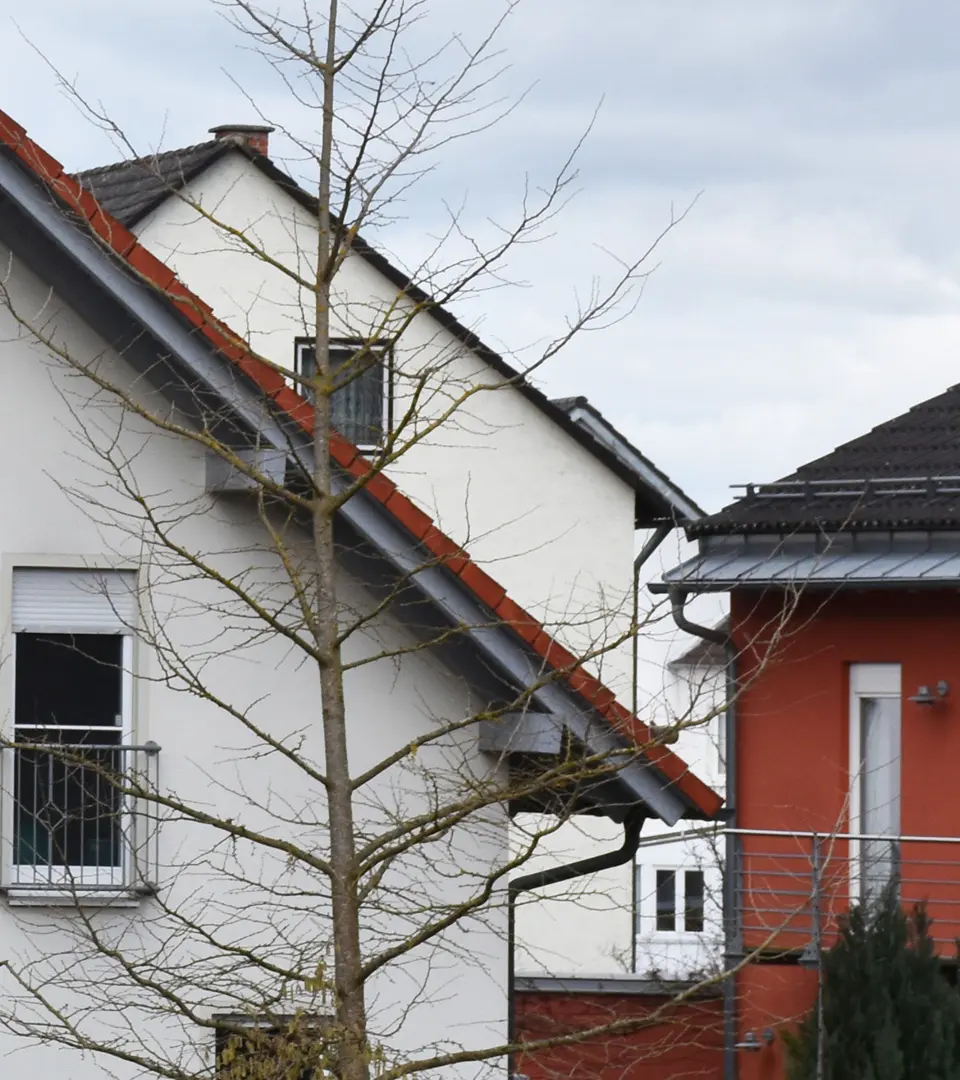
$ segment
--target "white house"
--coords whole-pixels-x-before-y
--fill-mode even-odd
[[[505,389],[473,399],[464,411],[467,419],[414,446],[390,474],[454,538],[490,567],[514,598],[578,653],[624,634],[632,614],[635,552],[654,536],[665,540],[669,526],[700,514],[699,508],[582,397],[550,401],[443,309],[433,309],[433,318],[405,335],[382,373],[372,404],[385,416],[402,414],[409,381],[427,360],[444,364],[444,400],[482,378],[512,381]],[[230,325],[243,326],[253,346],[280,366],[298,367],[311,308],[294,281],[259,256],[264,250],[283,265],[311,267],[316,245],[315,201],[270,161],[268,129],[225,125],[207,143],[86,171],[80,179]],[[648,921],[644,887],[635,895],[632,868],[624,866],[522,898],[517,915],[517,971],[603,971],[618,967],[634,952],[634,930]],[[338,334],[346,341],[371,338],[378,318],[410,282],[376,250],[360,244],[339,277]],[[636,660],[629,643],[603,651],[596,664],[606,684],[627,701],[639,681],[652,719],[666,718],[664,625],[661,615],[640,635]],[[579,858],[619,844],[620,828],[616,821],[583,819],[542,838],[536,866]],[[712,756],[700,754],[701,734],[690,731],[684,748],[710,769]],[[637,958],[640,968],[663,962],[642,929],[637,929],[651,953]],[[542,894],[564,897],[565,905],[539,903]]]
[[[688,820],[672,827],[660,821],[647,820],[633,860],[525,898],[519,919],[517,973],[527,977],[572,987],[587,987],[583,979],[609,980],[635,974],[652,983],[687,979],[723,968],[723,838],[716,826]],[[665,740],[712,789],[723,795],[725,786],[724,743],[726,672],[724,652],[721,646],[699,642],[667,661],[662,654],[670,647],[676,655],[679,636],[662,628],[663,639],[646,642],[646,664],[641,667],[640,701],[652,712]],[[542,840],[534,868],[579,859],[618,843],[615,824],[604,818],[584,816],[566,823]],[[543,828],[543,818],[530,818],[534,828]]]
[[[214,1075],[219,1032],[271,1030],[289,1011],[321,1026],[330,1016],[330,883],[321,858],[329,837],[317,669],[295,604],[297,583],[315,574],[308,534],[277,493],[312,465],[307,404],[210,313],[204,298],[276,363],[310,363],[297,341],[299,301],[230,246],[166,189],[138,220],[139,244],[104,189],[100,206],[9,118],[0,112],[0,355],[6,392],[0,396],[3,514],[0,520],[0,693],[5,701],[0,824],[0,1054],[25,1080],[164,1072]],[[442,1075],[478,1075],[478,1065],[443,1064],[444,1055],[503,1043],[507,1025],[507,912],[501,883],[510,855],[507,807],[483,804],[417,845],[389,847],[390,830],[523,776],[537,777],[572,755],[618,762],[600,778],[570,791],[525,781],[523,811],[564,805],[602,817],[711,818],[721,802],[668,748],[635,759],[629,734],[647,740],[606,688],[555,643],[551,622],[574,650],[622,621],[632,568],[633,525],[662,517],[683,495],[596,420],[516,385],[471,398],[469,418],[441,442],[424,440],[388,478],[374,475],[345,438],[330,441],[338,493],[362,475],[369,482],[338,506],[340,619],[356,621],[345,648],[347,735],[368,902],[361,924],[370,1029],[386,1064],[438,1056]],[[194,198],[300,257],[308,248],[310,207],[250,148],[224,138],[191,180]],[[347,410],[341,420],[361,435],[403,408],[409,374],[425,363],[445,373],[431,404],[474,380],[509,379],[496,358],[444,314],[429,310],[413,319],[410,351],[385,355],[373,411]],[[350,257],[337,309],[345,342],[358,331],[353,313],[418,303],[372,251]],[[615,650],[607,663],[612,683],[629,676],[629,656]],[[587,614],[597,594],[609,598],[595,624],[555,616]],[[143,168],[125,180],[141,199]],[[497,721],[457,726],[492,710]],[[496,713],[516,698],[523,713]]]

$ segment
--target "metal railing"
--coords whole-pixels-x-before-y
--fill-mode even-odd
[[[873,900],[892,882],[905,910],[923,902],[933,922],[932,935],[940,950],[952,952],[960,935],[960,837],[899,835],[895,836],[740,829],[727,830],[735,839],[734,895],[736,911],[726,913],[740,949],[781,951],[804,950],[814,941],[828,947],[836,940],[841,918],[856,902]]]
[[[159,859],[157,806],[148,796],[158,791],[160,747],[152,742],[141,746],[104,743],[17,744],[3,748],[1,765],[2,789],[0,885],[7,890],[55,890],[61,892],[123,892],[145,894],[155,891]]]

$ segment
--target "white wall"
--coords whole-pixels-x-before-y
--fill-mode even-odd
[[[438,431],[418,443],[389,470],[391,478],[496,578],[516,601],[555,626],[560,638],[583,650],[628,626],[633,546],[633,491],[517,392],[504,387],[472,395]],[[231,325],[277,365],[292,365],[294,339],[309,332],[313,298],[288,276],[271,267],[182,201],[171,197],[138,226],[139,237]],[[252,242],[286,265],[309,275],[317,243],[313,217],[237,153],[220,160],[189,186],[190,197],[218,219],[245,230]],[[419,433],[461,394],[478,385],[499,386],[503,380],[428,316],[416,315],[395,351],[396,416],[403,415],[415,381],[427,364],[436,366],[409,431]],[[383,324],[390,333],[410,309],[392,285],[359,256],[349,256],[337,277],[333,307],[336,335],[366,337]],[[599,663],[602,676],[618,694],[628,694],[629,648],[621,648]]]
[[[0,454],[6,465],[0,472],[0,630],[0,720],[8,736],[12,710],[10,607],[11,572],[16,565],[139,567],[155,587],[146,625],[161,629],[178,651],[204,663],[204,683],[276,739],[299,742],[302,754],[322,769],[316,668],[274,634],[260,635],[243,606],[208,581],[189,580],[178,560],[152,546],[141,513],[118,489],[104,454],[113,443],[131,457],[131,477],[181,543],[242,580],[267,604],[277,606],[285,592],[283,572],[250,505],[204,495],[204,457],[195,443],[162,435],[127,417],[122,425],[108,394],[94,400],[88,380],[70,376],[0,308]],[[170,819],[161,826],[159,899],[89,916],[107,940],[134,958],[152,956],[148,970],[195,1002],[202,1015],[238,1008],[229,991],[256,985],[259,977],[216,959],[197,928],[258,948],[309,973],[329,952],[328,894],[323,876],[290,868],[285,856],[221,841],[203,825]],[[324,852],[327,825],[321,786],[278,754],[250,753],[258,740],[222,710],[173,682],[150,649],[140,646],[136,659],[135,740],[161,743],[161,787],[186,802]],[[505,1035],[505,919],[496,907],[383,971],[370,990],[371,1023],[393,1055],[440,1046],[485,1045]],[[115,962],[87,954],[82,922],[75,911],[14,907],[0,900],[0,960],[35,964],[34,977],[57,973],[50,990],[53,1000],[99,1037],[137,1041],[173,1061],[212,1055],[213,1038],[148,1010],[151,994],[136,987]],[[471,707],[469,688],[428,655],[418,653],[365,665],[346,675],[352,765],[357,772],[445,719],[465,716]],[[506,821],[497,813],[399,861],[385,880],[396,912],[372,911],[364,924],[365,943],[373,949],[416,922],[426,880],[432,902],[456,902],[507,855]],[[423,807],[432,783],[457,764],[469,772],[487,769],[473,742],[451,741],[401,763],[366,788],[358,801],[358,829],[370,832],[391,815]],[[27,316],[43,310],[45,330],[149,405],[158,403],[102,341],[17,264],[8,283],[16,308]],[[135,1075],[131,1066],[47,1048],[27,1049],[1,1018],[16,1005],[22,1023],[35,1011],[5,971],[0,974],[0,1055],[23,1080]],[[355,660],[410,641],[403,627],[380,617],[348,643],[347,657]],[[342,586],[345,607],[369,608],[372,602],[360,585],[345,576]],[[291,555],[305,558],[297,534],[288,530]],[[122,1008],[108,1013],[97,1000],[101,992]],[[190,985],[200,960],[207,985]],[[174,911],[189,915],[194,927],[178,922]],[[10,858],[9,834],[0,849]]]
[[[655,819],[645,823],[636,862],[545,890],[522,901],[517,914],[517,972],[529,975],[605,975],[629,971],[633,962],[637,971],[675,979],[716,964],[721,954],[722,930],[720,903],[722,846],[715,840],[684,837],[687,832],[704,827],[694,820],[671,829]],[[664,606],[646,597],[647,625],[639,640],[639,716],[660,725],[681,719],[679,740],[671,747],[700,779],[722,794],[725,780],[718,755],[722,716],[710,717],[724,699],[723,671],[679,669],[668,665],[669,657],[681,655],[697,641],[678,631]],[[707,888],[707,922],[703,934],[657,933],[654,920],[656,869],[703,869]],[[622,840],[622,828],[611,821],[582,818],[564,824],[542,840],[534,867],[541,869],[617,848]],[[675,537],[666,542],[654,561],[668,567],[688,556],[690,545],[679,545]],[[722,604],[708,601],[692,614],[712,626],[722,614]],[[659,575],[660,566],[646,570],[648,579]],[[538,818],[530,826],[544,825]]]

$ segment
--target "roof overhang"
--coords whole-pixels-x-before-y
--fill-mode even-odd
[[[636,448],[597,410],[585,398],[576,398],[563,405],[558,403],[570,420],[616,460],[632,479],[632,484],[637,495],[635,516],[637,528],[648,528],[670,520],[679,525],[688,525],[703,516],[703,510]]]
[[[665,593],[673,590],[687,593],[720,592],[743,588],[858,588],[933,588],[960,587],[960,531],[943,531],[810,533],[806,534],[712,536],[701,539],[699,554],[665,573],[661,581],[650,584],[652,593]]]
[[[133,344],[123,354],[174,396],[178,386],[184,389],[177,403],[202,410],[208,397],[216,401],[218,417],[227,417],[234,437],[285,453],[298,468],[311,468],[311,442],[305,433],[267,408],[264,396],[252,380],[217,352],[182,319],[161,294],[141,281],[119,260],[73,223],[58,203],[5,150],[0,150],[0,239],[16,248],[28,266],[59,292],[68,303],[77,302],[91,327],[118,348],[129,342],[132,323],[140,329]],[[509,626],[497,621],[474,593],[443,565],[431,564],[429,553],[376,498],[363,488],[339,511],[344,523],[371,546],[397,577],[408,580],[414,590],[445,622],[461,631],[457,636],[474,656],[473,672],[530,692],[530,704],[592,754],[623,763],[586,795],[595,810],[619,821],[639,805],[670,825],[684,816],[704,816],[697,806],[651,762],[637,758],[635,746],[569,686],[544,679],[544,662]],[[336,473],[336,491],[343,492],[352,481],[345,473]]]

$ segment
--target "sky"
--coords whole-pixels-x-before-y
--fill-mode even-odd
[[[948,0],[526,0],[508,21],[498,42],[506,69],[498,93],[523,97],[502,124],[441,154],[431,175],[405,199],[403,218],[383,233],[391,254],[409,264],[441,222],[445,205],[463,206],[463,222],[481,232],[514,213],[525,186],[549,180],[599,106],[599,113],[578,159],[577,193],[541,243],[519,253],[510,273],[527,284],[476,297],[457,312],[493,346],[513,353],[551,335],[598,275],[643,251],[677,211],[691,209],[657,249],[640,303],[618,324],[580,338],[536,375],[550,396],[584,395],[708,511],[730,501],[732,485],[775,478],[960,380],[960,5]],[[69,168],[83,168],[117,159],[117,149],[59,86],[54,67],[115,119],[142,152],[200,142],[213,124],[257,121],[256,109],[295,130],[304,115],[214,5],[202,0],[33,0],[28,6],[0,0],[4,63],[0,69],[0,105]],[[420,53],[455,29],[474,41],[499,9],[500,0],[437,0],[410,43]],[[292,149],[280,138],[271,145],[280,157]]]

